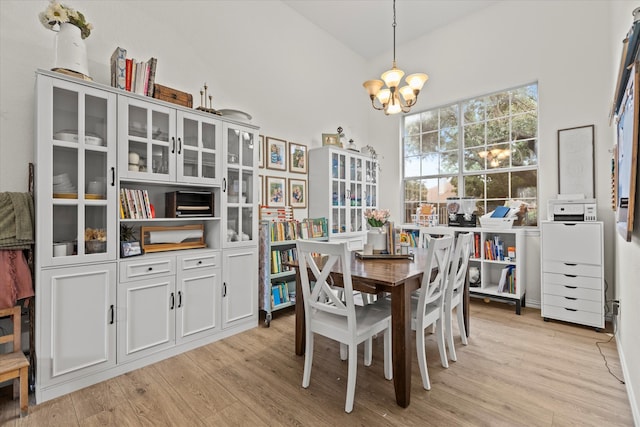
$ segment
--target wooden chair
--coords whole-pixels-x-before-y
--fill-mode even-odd
[[[28,411],[28,374],[29,362],[22,351],[21,346],[21,306],[16,306],[12,308],[0,309],[0,317],[12,316],[13,320],[13,333],[0,336],[0,344],[13,343],[12,353],[0,354],[0,382],[2,382],[13,379],[13,390],[14,398],[19,396],[20,400],[21,417],[27,415]]]
[[[319,334],[346,345],[348,350],[348,372],[345,411],[349,414],[353,409],[357,368],[357,345],[380,333],[384,333],[384,374],[386,379],[392,379],[391,328],[391,314],[388,306],[381,307],[377,302],[358,307],[354,303],[354,294],[350,271],[351,256],[345,243],[335,243],[297,240],[297,247],[305,313],[306,342],[304,369],[302,387],[309,388],[313,356],[315,334]],[[342,299],[338,297],[332,286],[331,269],[337,265],[341,267],[344,291]],[[309,275],[309,271],[314,275],[312,279]],[[315,256],[322,253],[322,258]]]
[[[452,256],[451,267],[449,274],[449,283],[446,290],[444,307],[446,340],[451,360],[457,361],[453,339],[452,318],[454,309],[456,309],[456,315],[463,345],[468,344],[464,322],[464,318],[462,306],[463,300],[463,292],[468,268],[471,244],[473,236],[472,233],[459,233],[457,238],[455,250]]]

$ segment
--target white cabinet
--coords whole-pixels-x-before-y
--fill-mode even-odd
[[[38,401],[49,386],[105,370],[116,365],[116,330],[115,317],[116,291],[115,286],[116,262],[91,265],[91,269],[85,266],[42,269],[39,275],[39,288],[37,310],[36,343],[38,351],[37,388]]]
[[[211,334],[219,328],[220,264],[218,251],[189,251],[181,255],[164,253],[120,262],[120,282],[118,290],[118,334],[119,338],[118,355],[119,362],[140,358],[175,345]]]
[[[556,319],[600,328],[604,327],[604,298],[603,222],[554,222],[546,221],[542,223],[541,243],[542,289],[542,309],[541,313],[545,320]]]
[[[455,235],[460,232],[472,232],[473,236],[469,265],[470,279],[470,294],[476,296],[487,297],[516,303],[516,314],[519,314],[526,301],[525,296],[526,286],[524,282],[526,266],[524,262],[525,258],[524,230],[516,228],[508,229],[469,227],[457,227],[438,226],[427,228],[432,235]],[[404,229],[413,229],[417,231],[418,227],[405,225]]]
[[[377,163],[370,157],[351,151],[328,146],[309,150],[309,216],[313,218],[324,217],[328,219],[329,240],[347,240],[350,250],[358,250],[363,248],[366,232],[366,223],[363,212],[367,209],[375,209],[377,205]]]
[[[222,317],[222,325],[224,329],[246,321],[257,324],[258,318],[258,248],[243,247],[243,248],[224,250],[223,255],[223,266]]]
[[[221,178],[219,163],[222,150],[222,121],[211,116],[182,111],[169,107],[160,102],[121,95],[118,99],[118,133],[123,149],[118,152],[118,164],[120,177],[128,179],[141,179],[147,181],[154,181],[211,184],[220,184]]]
[[[224,142],[225,150],[224,175],[222,187],[222,194],[223,204],[226,208],[223,214],[223,246],[230,248],[241,246],[257,247],[258,235],[258,196],[259,192],[256,173],[258,136],[256,129],[232,123],[224,123]]]

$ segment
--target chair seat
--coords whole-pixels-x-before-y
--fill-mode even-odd
[[[369,336],[369,331],[373,329],[379,333],[388,327],[389,310],[381,300],[374,303],[363,306],[355,306],[356,320],[356,336],[363,338],[357,341],[361,342]],[[344,316],[335,315],[327,312],[318,311],[315,316],[320,322],[313,323],[312,330],[321,334],[326,331],[326,328],[331,328],[334,332],[339,331],[344,332],[345,337],[348,337],[347,320]]]
[[[13,353],[4,354],[0,355],[0,381],[3,381],[17,377],[16,371],[20,371],[18,370],[29,366],[29,362],[23,352],[11,352]]]

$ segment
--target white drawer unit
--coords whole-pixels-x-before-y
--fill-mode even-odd
[[[604,299],[603,222],[560,222],[544,221],[541,228],[541,245],[542,315],[545,321],[553,319],[586,325],[600,329],[604,327]]]

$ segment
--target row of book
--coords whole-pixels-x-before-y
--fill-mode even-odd
[[[516,251],[514,246],[510,246],[505,248],[505,244],[503,240],[499,236],[495,236],[491,239],[487,239],[484,243],[485,259],[490,260],[511,261],[515,261],[516,255]],[[476,243],[478,240],[480,238],[476,238]],[[476,248],[476,255],[478,251]]]
[[[148,96],[153,96],[157,63],[157,58],[153,57],[146,61],[138,61],[133,58],[127,58],[127,50],[118,46],[114,51],[111,57],[111,86],[120,89]]]
[[[285,282],[272,283],[271,294],[271,301],[272,307],[282,304],[291,302],[295,303],[295,283],[293,282],[289,283]],[[289,290],[291,285],[292,291]]]
[[[122,188],[120,191],[120,215],[121,219],[149,219],[154,217],[147,190],[135,190]]]
[[[509,265],[502,270],[500,279],[498,285],[497,291],[500,292],[516,293],[516,267],[513,265]]]
[[[270,240],[273,242],[291,240],[295,240],[301,237],[300,234],[300,223],[297,221],[280,221],[276,222],[272,222],[269,224],[270,232]]]
[[[294,261],[298,259],[297,252],[296,248],[288,248],[290,249],[276,250],[271,250],[271,274],[275,274],[280,273],[286,271],[290,271],[292,268],[286,265],[285,264],[291,261]]]

